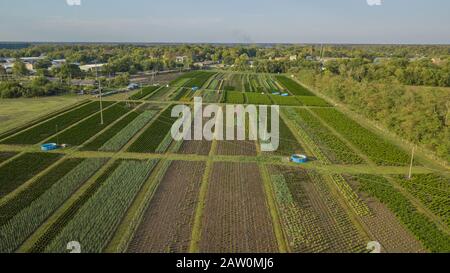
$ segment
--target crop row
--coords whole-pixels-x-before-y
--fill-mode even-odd
[[[7,222],[23,209],[30,205],[32,202],[40,196],[54,184],[70,171],[83,161],[80,159],[68,159],[58,164],[54,167],[46,174],[40,177],[34,182],[29,186],[9,200],[5,203],[0,206],[0,226],[4,225]]]
[[[386,140],[378,136],[369,130],[363,127],[340,112],[334,109],[322,108],[312,109],[317,115],[356,146],[372,160],[379,165],[391,165],[400,166],[408,164],[409,160],[409,155],[398,147],[392,144]]]
[[[4,139],[22,131],[45,121],[53,118],[64,113],[66,113],[74,109],[82,106],[90,102],[89,100],[85,100],[85,101],[76,104],[65,108],[60,110],[38,118],[22,126],[14,128],[5,132],[1,134],[0,135],[0,139]]]
[[[81,244],[83,253],[97,253],[102,252],[113,235],[118,225],[137,194],[155,166],[157,161],[123,161],[113,172],[93,195],[85,203],[49,245],[45,250],[47,252],[62,252],[66,251],[66,243],[75,239]]]
[[[88,179],[104,164],[105,159],[87,159],[73,169],[36,199],[32,201],[30,205],[23,209],[12,218],[5,224],[0,227],[0,252],[13,252],[58,208]]]
[[[39,238],[34,244],[28,252],[35,253],[42,253],[45,249],[63,229],[79,210],[93,195],[104,183],[109,176],[115,171],[122,161],[123,160],[116,160],[107,170],[103,172],[99,178],[86,189],[83,193],[70,207],[66,209],[63,213]]]
[[[0,152],[0,165],[3,161],[4,162],[8,160],[14,156],[18,154],[15,152]]]
[[[300,101],[302,105],[308,106],[327,107],[331,107],[331,105],[321,98],[314,96],[296,96],[295,98]]]
[[[81,145],[90,138],[107,127],[119,118],[130,111],[133,106],[129,107],[123,102],[121,102],[103,111],[103,124],[100,123],[101,118],[99,113],[98,113],[91,117],[74,126],[58,135],[53,137],[50,142],[55,142],[62,144],[67,144],[75,146]]]
[[[271,178],[275,195],[277,206],[280,211],[281,222],[287,236],[288,242],[291,249],[296,252],[363,252],[365,245],[359,233],[352,223],[347,213],[338,203],[321,176],[315,173],[296,168],[278,166],[276,167],[271,167]]]
[[[327,128],[313,115],[306,109],[289,109],[285,111],[297,122],[307,133],[323,152],[325,155],[332,163],[357,164],[363,163],[363,160],[354,152],[341,140],[336,136]]]
[[[131,96],[130,97],[131,100],[139,100],[144,98],[148,96],[150,96],[157,91],[160,87],[161,86],[148,86],[143,88],[133,95]]]
[[[125,144],[129,142],[134,135],[153,119],[157,112],[155,111],[145,111],[139,115],[125,126],[123,129],[113,136],[98,149],[101,151],[108,151],[112,152],[115,151],[119,151]]]
[[[148,153],[156,152],[160,144],[166,137],[168,133],[170,133],[171,128],[176,119],[171,117],[171,113],[173,106],[171,106],[164,111],[139,137],[128,149],[129,152]]]
[[[63,155],[50,153],[51,154],[37,153],[26,153],[22,155],[7,163],[0,168],[0,198],[4,197],[4,196],[13,191],[22,184],[36,175],[51,165],[59,159]]]
[[[360,185],[360,190],[379,200],[387,206],[400,220],[429,250],[433,252],[446,253],[450,252],[450,236],[442,231],[428,218],[417,210],[411,202],[386,179],[384,177],[372,175],[360,175],[356,177]]]
[[[99,111],[99,102],[93,102],[59,116],[55,118],[49,120],[36,126],[22,132],[3,141],[2,140],[2,144],[36,144],[53,135],[59,131],[63,130],[75,123],[98,111]],[[106,107],[112,104],[111,102],[104,102],[102,106]]]
[[[406,180],[402,177],[397,177],[397,181],[413,195],[417,198],[429,209],[434,213],[443,219],[443,220],[450,228],[450,180],[442,176],[435,174],[419,174],[413,176],[411,180]]]
[[[276,80],[294,95],[299,96],[314,96],[314,94],[312,93],[304,87],[299,84],[295,81],[291,79],[284,76],[276,76]]]

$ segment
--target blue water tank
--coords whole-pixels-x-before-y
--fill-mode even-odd
[[[284,93],[282,94],[281,95],[281,96],[286,97],[290,96],[289,95],[289,93]]]
[[[296,154],[291,156],[291,161],[295,163],[301,164],[309,162],[308,161],[308,157],[306,155],[302,155]]]

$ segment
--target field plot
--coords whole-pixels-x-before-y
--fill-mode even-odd
[[[98,253],[103,251],[134,198],[144,183],[147,179],[156,163],[156,161],[123,161],[102,184],[98,189],[83,205],[76,213],[50,244],[46,247],[45,252],[55,252],[60,253],[65,251],[67,242],[77,240],[83,247],[83,252],[88,253]]]
[[[18,187],[51,165],[63,156],[59,154],[28,153],[22,155],[7,163],[0,168],[0,198],[1,198],[13,191]]]
[[[81,102],[75,103],[78,99],[79,98],[73,98],[57,97],[55,98],[51,97],[49,98],[29,99],[21,100],[17,99],[5,101],[7,100],[0,101],[0,127],[3,129],[0,129],[0,139],[4,139],[26,129],[74,109],[91,102],[87,100]],[[43,116],[36,119],[36,112]],[[69,103],[74,103],[61,109],[60,108]],[[60,109],[49,113],[53,108]],[[27,121],[22,125],[17,127],[17,125],[23,123],[22,121]],[[48,112],[46,115],[42,115],[42,112]]]
[[[363,160],[342,141],[336,136],[306,109],[285,109],[284,111],[290,120],[294,122],[305,131],[330,162],[338,164],[358,164],[363,163]]]
[[[146,100],[153,101],[164,101],[169,100],[170,96],[176,91],[180,88],[178,87],[165,87],[158,89],[158,90],[147,98],[146,99]]]
[[[269,95],[270,99],[275,103],[272,103],[276,105],[287,106],[301,106],[302,104],[293,96],[284,97],[277,95]]]
[[[4,162],[16,155],[18,154],[14,152],[0,152],[0,165],[3,161]]]
[[[272,105],[272,102],[268,96],[264,94],[256,93],[245,93],[246,99],[247,104],[267,105]]]
[[[420,242],[396,217],[385,205],[381,203],[375,198],[373,198],[362,192],[358,191],[358,183],[355,182],[355,179],[348,175],[344,175],[345,178],[353,188],[357,191],[360,198],[366,203],[372,214],[360,217],[362,221],[369,230],[373,240],[377,241],[381,244],[383,253],[422,253],[427,251]]]
[[[226,91],[225,94],[224,98],[224,102],[230,104],[244,104],[245,102],[245,100],[244,93],[240,92],[230,91]]]
[[[222,93],[218,91],[214,91],[202,90],[201,92],[201,96],[203,100],[204,103],[216,103],[220,102],[220,101],[222,94]]]
[[[396,181],[422,202],[422,204],[438,216],[450,227],[450,179],[436,174],[423,174],[421,175],[414,175],[411,180],[405,180],[403,176],[396,177]]]
[[[331,105],[321,98],[314,96],[296,96],[295,98],[300,101],[303,105],[307,106],[326,107],[331,107]]]
[[[218,141],[217,151],[217,155],[232,156],[256,156],[257,154],[256,143],[255,141],[241,141],[235,140],[229,141],[223,140],[225,141]]]
[[[75,123],[100,110],[99,102],[92,102],[88,104],[63,114],[57,117],[48,120],[36,126],[26,130],[1,142],[3,144],[36,144],[53,135],[58,131],[64,130],[71,125]],[[113,102],[104,102],[103,106],[106,107],[110,106]]]
[[[159,86],[148,86],[143,88],[130,97],[131,100],[139,100],[144,98],[148,96],[152,96],[150,95],[153,94],[161,87]]]
[[[273,152],[267,153],[270,154],[287,156],[291,156],[293,154],[306,154],[305,150],[297,140],[296,138],[291,131],[287,126],[283,119],[279,119],[279,146],[277,150]]]
[[[314,108],[313,111],[321,118],[363,152],[373,161],[378,165],[397,166],[401,166],[409,164],[410,156],[405,152],[403,150],[365,128],[335,109],[321,108]]]
[[[201,239],[199,245],[201,252],[214,253],[226,252],[227,253],[254,252],[258,253],[269,252],[277,252],[278,248],[271,217],[267,207],[262,181],[258,166],[254,164],[230,163],[215,163],[210,178],[202,222]]]
[[[245,92],[245,88],[243,78],[244,75],[242,74],[234,73],[232,74],[225,74],[224,78],[223,89],[226,91],[234,91]]]
[[[450,235],[440,230],[432,220],[417,210],[410,200],[404,196],[401,192],[394,187],[389,180],[381,176],[371,175],[362,175],[352,176],[353,183],[357,183],[359,191],[364,193],[373,198],[375,198],[388,207],[417,239],[421,241],[422,243],[429,251],[434,252],[446,253],[450,252]]]
[[[18,209],[19,212],[9,219],[5,224],[0,226],[0,253],[5,252],[10,252],[14,251],[58,208],[88,179],[107,161],[104,159],[86,159],[71,170],[56,182],[52,181],[48,182],[43,181],[38,184],[44,183],[44,187],[48,187],[48,183],[54,183],[47,189],[43,189],[44,192],[38,196],[34,196],[34,200],[22,209]],[[26,203],[29,202],[23,198],[29,198],[22,195],[22,201]],[[59,177],[63,173],[55,174]]]
[[[96,179],[95,183],[91,184],[87,190],[66,210],[64,212],[39,238],[33,245],[28,252],[33,253],[42,253],[46,248],[62,230],[73,217],[79,210],[92,196],[117,168],[121,164],[122,160],[117,160],[103,173],[102,173],[100,177]],[[81,159],[76,159],[73,161],[81,161]],[[67,165],[68,165],[72,162],[69,161]]]
[[[191,140],[189,141],[184,141],[180,148],[179,153],[184,154],[191,155],[189,154],[201,155],[205,156],[208,155],[211,149],[212,142],[204,140],[200,141]]]
[[[63,144],[68,144],[73,146],[77,146],[82,144],[90,138],[101,131],[134,108],[136,104],[129,104],[124,102],[120,102],[107,109],[103,113],[104,123],[100,125],[100,113],[98,113],[88,119],[87,119],[56,136],[51,139],[50,142],[58,143]]]
[[[188,252],[191,239],[192,230],[195,211],[198,201],[200,185],[205,167],[205,162],[187,162],[177,161],[172,162],[164,177],[160,183],[157,189],[129,246],[128,252],[159,253],[184,253]]]
[[[172,107],[169,107],[154,121],[128,149],[129,152],[144,153],[164,153],[172,141],[171,132],[170,132],[172,125],[176,119],[171,117],[171,113]]]
[[[321,253],[330,252],[335,253],[360,252],[364,252],[367,243],[359,233],[350,219],[348,214],[332,194],[328,186],[321,176],[313,171],[308,171],[297,168],[278,166],[273,166],[270,171],[276,200],[280,213],[281,221],[287,237],[289,246],[293,252]]]
[[[291,79],[284,76],[276,76],[276,80],[290,92],[294,95],[297,96],[314,96],[314,94],[312,93],[304,87],[299,84],[295,81]]]

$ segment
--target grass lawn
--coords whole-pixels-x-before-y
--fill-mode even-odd
[[[85,96],[60,96],[58,97],[35,98],[27,99],[0,99],[0,133],[4,132],[13,128],[20,126],[40,117],[67,107],[80,101],[86,98]]]

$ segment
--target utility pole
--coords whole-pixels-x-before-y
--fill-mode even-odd
[[[96,68],[96,79],[98,83],[99,94],[100,102],[100,112],[101,120],[100,124],[102,125],[104,124],[103,113],[102,96],[101,83],[98,79],[98,67],[97,62],[95,62]]]
[[[411,180],[412,176],[412,171],[414,159],[414,157],[416,146],[413,146],[411,158],[410,167],[409,171],[408,180]]]

